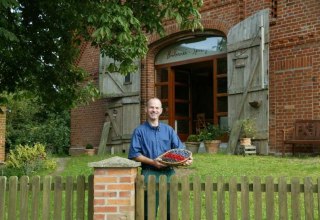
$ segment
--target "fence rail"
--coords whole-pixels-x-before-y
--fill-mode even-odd
[[[93,219],[93,176],[91,175],[87,179],[83,176],[79,176],[75,178],[70,176],[65,178],[65,179],[60,176],[51,177],[50,175],[43,178],[36,176],[29,178],[28,176],[24,176],[19,179],[14,176],[7,178],[3,176],[0,176],[0,220],[28,219],[37,220],[61,219],[70,220],[75,219],[79,220],[88,219]]]
[[[226,181],[221,176],[214,182],[211,177],[207,177],[205,181],[201,182],[199,177],[196,177],[191,181],[188,176],[179,177],[174,176],[168,184],[165,176],[161,176],[157,184],[154,176],[149,176],[148,185],[145,185],[143,176],[138,176],[136,180],[136,220],[144,220],[144,193],[147,193],[148,213],[148,220],[156,220],[155,193],[159,189],[159,204],[158,219],[164,220],[167,219],[167,211],[169,211],[171,220],[186,219],[202,220],[203,219],[211,220],[216,219],[257,219],[255,220],[266,219],[270,220],[277,219],[308,219],[306,220],[320,219],[320,178],[317,179],[315,185],[312,181],[312,178],[307,177],[303,179],[297,178],[292,178],[288,181],[284,176],[277,179],[270,177],[266,177],[263,183],[261,177],[255,177],[250,182],[248,177],[232,177]],[[167,192],[171,193],[170,194],[170,205],[169,210],[167,210]]]

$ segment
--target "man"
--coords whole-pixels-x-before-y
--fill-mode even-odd
[[[128,158],[142,163],[142,170],[141,174],[145,176],[145,180],[147,184],[149,174],[150,175],[156,175],[156,181],[159,182],[160,175],[166,175],[169,182],[170,177],[175,173],[172,167],[166,165],[156,160],[156,158],[167,151],[171,149],[178,148],[184,148],[184,146],[176,133],[173,128],[166,124],[159,122],[159,118],[162,112],[162,106],[161,101],[157,98],[152,98],[147,102],[146,111],[147,117],[147,121],[145,122],[134,130],[131,141]],[[147,219],[147,198],[145,194],[145,219]],[[169,218],[170,198],[168,197],[167,201],[168,211],[168,220]],[[186,161],[184,165],[189,165],[193,162],[191,157],[190,160]],[[158,206],[158,192],[156,195],[156,209]]]

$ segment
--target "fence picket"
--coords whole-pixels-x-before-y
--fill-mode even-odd
[[[73,218],[73,208],[72,208],[74,203],[73,198],[73,183],[74,181],[72,176],[68,176],[66,177],[65,194],[65,220],[72,220]]]
[[[88,194],[88,220],[93,220],[93,215],[94,211],[93,206],[94,208],[94,191],[93,189],[94,185],[93,187],[94,181],[93,182],[94,178],[94,176],[93,175],[89,175],[88,180],[88,190],[87,188]]]
[[[55,176],[54,181],[54,211],[53,213],[54,219],[62,219],[62,177],[60,176]]]
[[[254,177],[253,182],[253,187],[254,205],[254,212],[255,220],[262,220],[262,197],[261,182],[261,178],[259,177]]]
[[[6,186],[7,178],[4,176],[0,176],[0,220],[5,220],[5,209],[6,193]]]
[[[269,176],[267,177],[266,178],[266,219],[270,220],[274,220],[275,219],[274,198],[274,182],[273,177]]]
[[[167,177],[165,175],[161,175],[159,179],[159,218],[165,220],[167,219],[167,197],[168,193],[167,186]]]
[[[147,189],[148,189],[147,194],[147,198],[148,208],[147,212],[148,214],[148,220],[155,220],[156,218],[156,198],[156,179],[154,175],[150,175],[149,177],[148,175],[148,184]]]
[[[43,184],[43,200],[42,205],[43,203],[42,210],[42,216],[43,220],[50,220],[50,203],[51,185],[51,180],[52,180],[51,176],[45,176]]]
[[[241,178],[241,205],[242,215],[242,219],[250,219],[249,204],[249,186],[248,177],[244,176],[242,177]]]
[[[307,220],[313,220],[314,218],[314,209],[313,192],[313,187],[312,180],[310,177],[306,177],[304,180],[304,200],[305,218]]]
[[[224,182],[223,177],[218,177],[217,182],[217,220],[224,220],[225,218],[225,195]]]
[[[136,204],[135,219],[138,220],[144,220],[144,196],[145,192],[144,183],[144,176],[142,175],[138,175],[136,179]]]
[[[32,192],[31,199],[31,219],[34,220],[38,220],[39,218],[39,214],[40,196],[40,178],[39,176],[35,176],[33,177],[32,177],[31,181],[32,189],[31,187]]]
[[[76,219],[79,220],[84,220],[85,200],[85,177],[82,175],[77,177],[77,203]]]
[[[320,176],[317,180],[317,198],[318,208],[317,206],[318,210],[318,219],[320,219]]]
[[[194,210],[194,220],[198,220],[201,219],[201,187],[200,178],[199,176],[195,176],[193,183],[194,202],[193,204]]]
[[[237,214],[237,198],[238,200],[237,191],[237,178],[235,177],[231,177],[229,181],[229,212],[230,220],[236,220],[238,219]]]
[[[170,183],[170,220],[178,220],[178,202],[174,202],[177,201],[178,201],[178,180],[179,182],[178,176],[175,175],[171,178]]]
[[[8,212],[8,219],[13,220],[14,220],[17,218],[16,213],[17,200],[18,182],[18,178],[15,176],[11,176],[9,179],[9,195]]]
[[[209,220],[213,220],[213,180],[211,176],[209,176],[206,178],[205,187],[205,200],[206,206],[205,204],[206,215],[206,219]]]
[[[181,181],[182,189],[182,199],[181,203],[182,215],[182,219],[190,219],[190,189],[189,176],[183,176]]]
[[[291,202],[292,216],[292,220],[299,220],[301,219],[300,212],[300,183],[299,178],[293,177],[291,180]]]
[[[29,177],[27,176],[22,176],[20,179],[20,220],[28,220],[28,197],[29,185],[28,187],[29,181]]]
[[[287,182],[285,177],[279,177],[279,190],[278,194],[279,210],[279,218],[282,219],[288,219],[288,213],[287,196]]]

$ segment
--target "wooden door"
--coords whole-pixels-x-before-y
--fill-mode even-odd
[[[190,94],[190,87],[189,83],[190,77],[190,72],[185,70],[177,69],[170,67],[164,67],[156,70],[156,75],[155,90],[156,96],[160,98],[161,102],[162,102],[163,112],[160,118],[160,122],[166,123],[173,127],[178,134],[182,141],[185,141],[188,136],[192,131],[191,105]]]
[[[258,133],[255,138],[253,144],[256,145],[260,154],[268,154],[268,127],[269,113],[268,90],[268,62],[269,48],[268,44],[269,40],[269,9],[260,11],[234,26],[230,31],[227,37],[228,45],[228,104],[229,108],[228,121],[231,132],[228,147],[229,152],[234,153],[240,134],[240,130],[237,121],[246,118],[254,118],[258,129]]]

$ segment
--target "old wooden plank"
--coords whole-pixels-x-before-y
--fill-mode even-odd
[[[213,208],[213,180],[211,176],[207,176],[205,183],[205,201],[206,219],[209,220],[213,220],[213,213],[214,215]]]
[[[65,192],[65,220],[72,220],[73,218],[73,204],[74,206],[73,197],[73,185],[74,180],[72,176],[68,176],[66,177]]]
[[[238,111],[235,118],[237,120],[239,120],[241,115],[242,115],[243,109],[243,107],[247,98],[248,91],[254,77],[253,77],[255,74],[257,70],[258,65],[260,60],[258,59],[256,59],[256,61],[254,65],[253,70],[249,75],[249,78],[246,85],[245,90],[241,98],[239,108],[237,108]],[[237,145],[241,129],[241,124],[239,121],[235,121],[233,124],[231,131],[227,149],[229,153],[234,153]]]
[[[88,194],[88,220],[93,220],[94,208],[93,210],[94,204],[94,177],[93,175],[89,175],[88,178],[88,190],[87,188]]]
[[[40,219],[39,215],[40,211],[40,176],[33,176],[31,180],[31,202],[31,218],[32,220],[36,220]]]
[[[292,216],[292,220],[299,220],[301,219],[300,212],[300,183],[299,178],[292,178],[291,181],[291,204]]]
[[[22,176],[20,179],[20,213],[20,220],[27,220],[28,218],[28,204],[29,204],[28,200],[28,196],[29,186],[28,187],[29,181],[29,177],[27,176]]]
[[[287,196],[287,182],[285,177],[279,177],[279,189],[278,193],[279,211],[279,218],[282,219],[288,219],[288,213]]]
[[[317,200],[318,208],[317,206],[318,210],[318,219],[320,219],[320,177],[318,177],[317,180],[316,191],[317,189]],[[320,128],[319,131],[320,133]]]
[[[144,176],[142,175],[137,175],[135,185],[136,201],[135,218],[137,220],[144,220],[144,208],[145,210],[144,203],[144,192],[145,194],[144,185]]]
[[[253,178],[253,188],[254,206],[254,214],[255,220],[262,220],[262,193],[261,182],[261,178],[256,176],[256,177]]]
[[[165,175],[161,175],[159,179],[159,218],[165,220],[167,219],[167,189],[167,177]]]
[[[225,196],[224,181],[223,177],[218,177],[217,180],[217,220],[224,220],[225,218]]]
[[[98,149],[98,155],[102,155],[105,154],[107,141],[108,141],[110,129],[111,125],[110,122],[105,122],[103,126],[103,129],[101,134],[100,141]]]
[[[54,211],[53,213],[54,219],[62,219],[62,177],[60,176],[55,176],[54,179],[54,208],[53,206]]]
[[[238,219],[237,214],[237,202],[238,198],[237,193],[237,177],[231,177],[229,181],[229,206],[230,214],[229,212],[230,218],[230,220],[236,220]]]
[[[193,219],[196,220],[201,219],[201,187],[200,178],[199,176],[195,176],[193,182],[193,187],[194,199],[193,204],[194,214]]]
[[[43,220],[50,220],[50,208],[51,206],[50,201],[51,189],[51,185],[52,177],[50,176],[45,176],[44,180],[43,181],[43,193],[42,210],[42,216]]]
[[[268,176],[265,181],[266,187],[266,219],[270,220],[274,220],[275,218],[275,213],[274,191],[275,191],[274,186],[274,181],[272,176]]]
[[[314,204],[313,193],[313,189],[312,178],[310,177],[305,177],[304,180],[304,202],[305,218],[306,220],[310,220],[314,219]]]
[[[148,216],[148,220],[155,220],[156,218],[156,183],[156,179],[154,175],[149,175],[151,176],[148,176],[147,194],[148,210],[147,209]]]
[[[18,217],[16,215],[17,207],[17,198],[18,192],[17,194],[18,188],[18,178],[15,176],[11,176],[9,179],[9,193],[8,210],[8,219],[13,220],[14,220]]]
[[[180,219],[178,217],[179,215],[178,211],[179,209],[177,200],[178,201],[179,201],[178,194],[178,181],[179,179],[177,175],[173,175],[175,176],[171,177],[170,184],[170,220],[176,220]]]
[[[85,214],[84,216],[85,206],[85,176],[81,175],[77,177],[77,200],[76,205],[77,203],[76,219],[79,220],[84,220]]]
[[[5,209],[6,193],[6,188],[7,178],[4,176],[0,176],[0,220],[5,220]]]
[[[249,181],[247,176],[243,176],[242,178],[241,176],[241,205],[242,219],[249,219],[250,217],[249,197]]]
[[[181,200],[182,219],[190,219],[190,189],[189,176],[185,175],[187,176],[183,176],[181,181],[182,193],[182,202]]]

